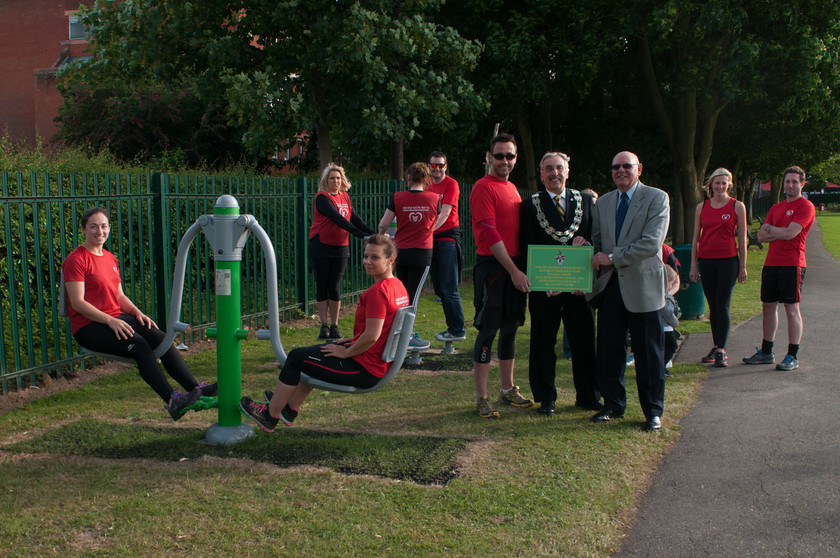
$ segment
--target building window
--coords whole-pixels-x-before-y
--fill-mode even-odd
[[[80,18],[74,15],[69,15],[69,40],[76,40],[85,39],[85,27]]]

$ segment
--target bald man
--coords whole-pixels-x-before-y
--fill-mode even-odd
[[[639,181],[643,167],[636,154],[625,151],[617,154],[612,161],[612,178],[617,188],[601,197],[595,206],[592,237],[595,253],[591,263],[597,275],[589,300],[598,307],[597,342],[597,381],[599,390],[604,399],[604,409],[591,418],[596,423],[610,422],[624,416],[626,405],[624,378],[626,363],[625,340],[629,329],[634,356],[639,399],[645,418],[644,430],[659,431],[664,407],[664,334],[658,311],[664,306],[667,285],[664,267],[660,254],[669,224],[669,197],[664,191],[644,185]]]

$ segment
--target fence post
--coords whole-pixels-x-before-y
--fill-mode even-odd
[[[154,293],[155,321],[165,328],[168,318],[166,306],[166,284],[164,256],[165,252],[165,222],[162,186],[162,174],[157,172],[152,174],[151,190],[152,194],[152,210],[153,222],[152,237],[149,244],[152,249],[151,258],[151,281]]]
[[[305,316],[310,316],[308,284],[308,242],[307,215],[307,180],[303,178],[295,178],[296,206],[296,229],[295,237],[300,244],[296,251],[295,274],[297,295],[301,305],[301,310]]]

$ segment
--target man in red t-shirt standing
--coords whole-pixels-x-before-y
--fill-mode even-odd
[[[459,341],[465,339],[465,321],[462,303],[458,287],[460,276],[462,256],[461,230],[459,224],[458,206],[460,194],[459,183],[446,174],[448,160],[445,154],[439,151],[433,151],[429,157],[429,162],[432,182],[428,189],[442,197],[440,216],[445,219],[443,223],[434,233],[434,242],[432,262],[430,270],[431,279],[435,292],[441,301],[448,329],[434,336],[438,341]]]
[[[815,209],[812,203],[800,194],[806,182],[806,174],[802,168],[793,165],[784,171],[784,191],[787,199],[772,206],[758,233],[758,241],[770,243],[762,273],[761,296],[763,315],[763,338],[762,345],[753,356],[742,359],[747,364],[774,364],[773,346],[778,324],[778,303],[784,303],[787,320],[789,341],[788,351],[783,361],[776,365],[776,369],[788,371],[798,368],[798,352],[803,330],[803,323],[800,311],[801,289],[806,269],[805,248],[807,235],[815,220]]]
[[[518,327],[524,323],[526,298],[524,294],[530,291],[530,280],[520,268],[519,221],[521,199],[515,185],[508,180],[516,161],[517,149],[514,137],[509,134],[501,134],[492,138],[488,155],[489,173],[475,183],[470,196],[472,227],[477,249],[477,261],[474,270],[474,302],[476,311],[474,325],[479,330],[474,347],[474,372],[477,394],[477,414],[484,418],[499,418],[500,414],[490,401],[486,391],[493,339],[499,333],[498,350],[501,378],[500,403],[521,407],[530,407],[534,402],[522,396],[514,382],[515,337]]]

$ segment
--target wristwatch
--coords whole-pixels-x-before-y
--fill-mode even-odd
[[[613,264],[613,254],[611,253],[609,254],[608,255],[609,261],[612,266]]]

